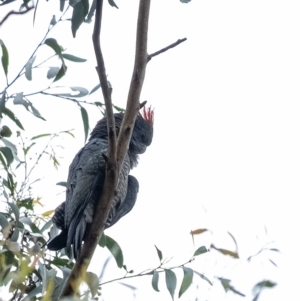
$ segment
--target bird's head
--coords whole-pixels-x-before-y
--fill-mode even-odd
[[[135,154],[142,154],[145,152],[147,147],[151,144],[153,136],[154,113],[154,109],[153,111],[150,106],[149,108],[144,107],[141,112],[137,116],[132,134],[132,136],[129,147],[130,152],[131,152]]]

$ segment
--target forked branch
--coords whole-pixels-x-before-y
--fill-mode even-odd
[[[140,0],[138,16],[136,47],[135,61],[132,79],[129,91],[126,110],[120,131],[118,141],[116,139],[115,125],[112,106],[111,93],[107,81],[105,67],[100,44],[101,18],[102,19],[103,0],[98,0],[96,5],[95,20],[95,24],[93,36],[94,49],[97,60],[97,70],[106,107],[108,132],[109,134],[109,149],[107,159],[106,174],[103,192],[100,200],[97,205],[91,226],[85,237],[85,241],[77,261],[67,280],[60,297],[73,296],[78,292],[79,285],[85,277],[86,271],[102,233],[107,219],[113,198],[116,189],[119,172],[130,140],[134,123],[140,107],[139,102],[140,95],[144,79],[147,60],[147,39],[150,4],[151,0]]]

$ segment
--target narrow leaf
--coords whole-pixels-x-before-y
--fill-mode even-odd
[[[62,51],[61,47],[58,43],[56,39],[52,38],[47,38],[44,43],[45,44],[53,49],[58,56],[61,57],[62,57]]]
[[[62,55],[65,59],[75,62],[86,62],[87,60],[73,55],[65,53],[62,54]]]
[[[165,270],[166,284],[167,288],[170,293],[171,296],[174,301],[174,293],[176,288],[177,280],[175,273],[171,270],[167,269]]]
[[[155,291],[159,292],[158,285],[159,278],[159,274],[155,269],[153,274],[152,281],[152,286]]]
[[[94,14],[96,7],[96,1],[98,0],[93,0],[90,10],[87,16],[86,21],[88,23],[90,23]]]
[[[199,276],[204,280],[207,281],[212,287],[213,284],[206,276],[194,270],[194,274],[195,273]]]
[[[29,60],[25,66],[25,76],[27,79],[27,80],[31,81],[32,79],[32,66],[36,58],[36,56],[33,57]]]
[[[19,209],[16,204],[15,204],[11,202],[6,203],[9,205],[11,209],[15,216],[15,219],[18,220],[19,220],[19,214],[20,216],[19,212]]]
[[[112,0],[108,0],[109,4],[113,7],[116,7],[118,10],[118,7],[114,1]]]
[[[88,0],[80,0],[80,1],[76,3],[73,7],[73,11],[71,23],[72,23],[71,27],[74,39],[76,37],[76,33],[79,28],[83,22],[86,15],[87,15],[89,8],[89,4]]]
[[[179,294],[179,299],[185,291],[189,288],[192,282],[193,278],[193,270],[189,268],[185,267],[183,267],[184,275],[180,289]]]
[[[97,293],[99,284],[99,279],[97,275],[91,272],[87,272],[85,278],[85,282],[86,282],[90,289],[91,294],[93,299]]]
[[[52,135],[49,133],[45,134],[42,134],[32,137],[31,140],[35,140],[39,138],[50,136]]]
[[[57,81],[63,77],[66,73],[67,69],[67,66],[63,63],[56,76],[53,82]]]
[[[4,90],[1,97],[0,102],[0,117],[2,117],[3,110],[5,109],[6,93],[6,89],[4,89]]]
[[[47,73],[47,78],[50,79],[55,77],[58,73],[60,69],[60,67],[50,67]]]
[[[234,258],[238,259],[239,257],[238,253],[225,249],[215,247],[212,243],[211,248],[212,248],[218,251],[224,255],[228,255]]]
[[[209,252],[209,250],[204,246],[199,247],[194,253],[194,256],[197,256],[203,254],[207,252]]]
[[[108,236],[106,236],[106,246],[114,257],[116,261],[118,267],[121,268],[123,267],[123,254],[121,249],[118,243],[110,237]]]
[[[81,107],[81,114],[84,128],[85,138],[85,142],[86,142],[88,135],[89,127],[89,123],[88,114],[85,108]]]
[[[0,38],[0,45],[2,49],[2,59],[1,57],[2,65],[3,69],[6,76],[7,76],[8,70],[9,60],[9,56],[8,51],[3,41]]]
[[[163,257],[162,252],[155,246],[160,262],[161,261]]]
[[[6,218],[3,214],[0,213],[0,225],[2,229],[2,233],[3,231],[7,226],[8,228],[8,222]]]
[[[55,184],[59,186],[67,187],[67,182],[63,181],[59,182]]]
[[[12,111],[7,108],[4,108],[3,110],[3,114],[4,114],[10,118],[11,120],[15,122],[17,126],[23,130],[24,130],[24,129],[21,123],[17,117],[16,117]]]
[[[101,86],[102,85],[98,84],[91,90],[90,95],[99,89]]]
[[[204,233],[205,232],[209,230],[204,228],[203,229],[199,229],[193,230],[189,233],[192,235],[196,235]]]
[[[12,151],[9,147],[0,147],[0,151],[4,156],[6,160],[7,164],[6,163],[7,167],[9,167],[12,162],[13,162],[14,158]]]

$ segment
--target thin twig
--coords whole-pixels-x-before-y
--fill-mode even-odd
[[[69,8],[68,6],[67,8],[63,14],[61,16],[57,22],[53,25],[49,26],[49,27],[45,35],[41,41],[37,46],[36,48],[31,55],[19,72],[15,78],[9,83],[5,89],[9,88],[22,74],[22,72],[26,66],[27,62],[31,59],[32,59],[35,54],[41,45],[43,45],[44,42],[50,31],[61,21],[62,21],[62,17],[65,15]]]
[[[26,7],[28,8],[24,11],[13,11],[13,10],[7,13],[6,17],[5,15],[4,17],[0,22],[0,26],[3,25],[3,24],[7,19],[9,16],[15,14],[15,15],[19,15],[24,14],[28,12],[34,8],[34,6],[30,6],[32,7]]]
[[[179,39],[174,43],[173,43],[166,47],[161,49],[162,50],[160,50],[149,55],[148,56],[148,62],[155,56],[156,56],[162,53],[167,51],[168,50],[177,46],[183,42],[187,40],[187,38],[182,38],[184,39]]]

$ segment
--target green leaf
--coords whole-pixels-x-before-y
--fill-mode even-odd
[[[97,275],[91,272],[87,272],[85,277],[85,281],[89,287],[90,289],[91,294],[93,299],[96,294],[97,294],[99,283],[99,279]]]
[[[67,182],[64,181],[56,183],[56,185],[60,186],[67,187]]]
[[[160,262],[161,261],[163,257],[162,252],[155,246]]]
[[[62,58],[62,49],[60,45],[58,43],[56,39],[52,38],[47,38],[44,43],[45,44],[54,50],[57,55],[61,58]]]
[[[86,62],[87,60],[73,55],[65,53],[62,54],[62,55],[65,59],[75,62]]]
[[[19,209],[16,204],[15,204],[11,202],[6,203],[9,205],[12,210],[13,214],[14,213],[16,221],[17,220],[19,220]]]
[[[32,66],[36,58],[36,56],[33,57],[29,60],[25,66],[25,76],[27,79],[27,80],[31,81],[32,79]]]
[[[89,94],[89,92],[86,88],[82,87],[72,86],[74,87],[69,87],[71,90],[75,92],[80,92],[76,94],[72,93],[54,93],[51,95],[57,95],[63,97],[72,97],[76,98],[79,97],[83,97]]]
[[[2,229],[2,233],[4,229],[9,225],[7,220],[5,216],[4,215],[0,213],[0,225]]]
[[[6,93],[6,89],[4,89],[4,90],[1,97],[0,104],[0,117],[2,117],[3,110],[5,109]]]
[[[2,137],[1,139],[2,141],[5,145],[6,146],[11,149],[13,156],[16,161],[20,162],[20,160],[17,156],[17,149],[15,145],[8,140]]]
[[[159,274],[155,269],[153,274],[152,281],[152,286],[155,291],[159,292],[158,285],[159,278]]]
[[[238,253],[225,249],[215,247],[212,243],[211,248],[212,248],[218,251],[224,255],[228,255],[234,258],[238,259],[239,257]]]
[[[11,163],[12,163],[14,159],[12,151],[9,147],[0,147],[0,151],[4,156],[6,160],[7,164],[6,166],[9,167]]]
[[[230,284],[231,280],[230,279],[222,278],[217,278],[220,280],[223,287],[225,291],[225,292],[230,291],[234,292],[234,293],[239,295],[243,297],[245,297],[245,295],[238,291]]]
[[[166,269],[165,270],[166,284],[168,291],[169,291],[172,298],[174,301],[174,293],[176,288],[177,280],[175,273],[172,270]]]
[[[91,90],[90,95],[99,89],[101,86],[102,85],[98,84]]]
[[[121,249],[118,243],[110,237],[108,236],[106,236],[106,246],[114,257],[116,261],[118,267],[121,268],[123,267],[123,254]]]
[[[94,14],[96,7],[96,1],[98,0],[93,0],[90,10],[87,16],[86,21],[88,23],[90,23]]]
[[[71,23],[72,23],[71,27],[73,36],[74,38],[76,37],[76,33],[79,28],[83,22],[86,15],[87,15],[89,8],[89,1],[87,0],[79,0],[73,7],[73,11]]]
[[[24,130],[24,129],[21,123],[18,118],[14,115],[14,113],[7,108],[4,108],[3,110],[3,114],[4,114],[10,118],[11,120],[15,122],[17,126],[23,130]]]
[[[86,141],[88,136],[89,126],[89,121],[87,111],[86,112],[85,108],[81,107],[81,114],[84,127],[85,139],[85,143]]]
[[[193,270],[189,268],[185,267],[183,267],[184,275],[180,289],[179,294],[179,299],[183,294],[190,286],[192,282],[193,278]]]
[[[2,50],[2,59],[1,57],[2,65],[3,69],[6,76],[7,76],[8,70],[9,60],[9,56],[8,51],[3,41],[0,38],[0,43]]]
[[[10,3],[15,1],[17,0],[7,0],[3,2],[2,3],[0,6],[2,6]]]
[[[65,0],[60,0],[60,11],[62,12],[64,10]]]
[[[49,133],[45,134],[41,134],[33,137],[29,140],[35,140],[40,138],[45,137],[51,136],[51,134]]]
[[[118,10],[118,7],[114,1],[112,0],[108,0],[108,2],[112,7],[116,7]]]
[[[57,74],[53,82],[57,81],[63,77],[66,73],[67,69],[67,67],[63,62],[62,65]]]
[[[60,67],[50,67],[47,73],[47,78],[49,79],[53,78],[57,75],[60,70]]]
[[[197,256],[203,254],[207,252],[209,252],[209,250],[204,246],[199,247],[196,251],[195,250],[194,256]]]
[[[194,274],[195,273],[199,276],[204,280],[207,281],[212,287],[213,284],[206,276],[194,270]]]
[[[31,198],[26,198],[26,199],[18,201],[17,200],[17,205],[19,208],[23,207],[29,210],[32,210],[33,212],[33,199]]]
[[[278,284],[269,280],[265,280],[263,281],[262,281],[258,283],[254,286],[254,290],[257,289],[267,288],[271,288],[277,285]]]

